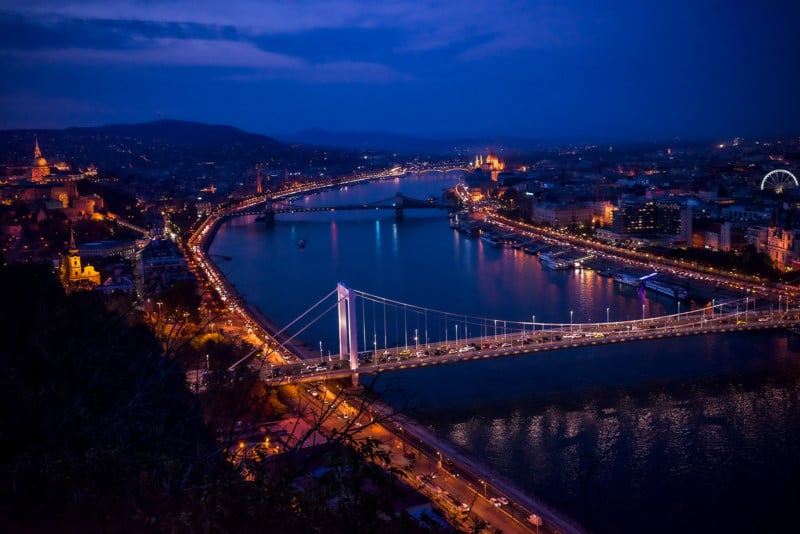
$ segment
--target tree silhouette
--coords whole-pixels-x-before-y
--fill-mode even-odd
[[[3,343],[0,353],[0,447],[5,452],[0,459],[0,517],[5,531],[130,532],[385,532],[389,533],[446,532],[441,526],[420,523],[395,509],[401,473],[388,462],[388,454],[375,439],[365,436],[353,420],[370,412],[374,397],[368,387],[356,394],[339,388],[328,405],[305,400],[298,388],[266,388],[251,368],[232,373],[221,368],[234,353],[226,345],[183,343],[183,350],[209,350],[220,362],[219,368],[212,366],[210,393],[230,392],[229,429],[216,427],[216,433],[205,425],[200,396],[189,391],[177,351],[167,358],[149,326],[108,312],[99,297],[90,291],[65,294],[49,266],[6,265],[0,261],[0,288],[7,306],[0,307],[0,325]],[[264,450],[235,447],[238,427],[234,415],[267,413],[267,406],[272,414],[288,407],[311,422],[280,454]],[[345,401],[355,417],[344,423],[337,419],[336,410]],[[318,445],[308,443],[317,432],[328,438]],[[377,414],[375,423],[392,416]]]

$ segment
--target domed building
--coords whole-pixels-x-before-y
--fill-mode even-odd
[[[42,155],[38,142],[38,137],[35,141],[34,158],[31,167],[31,182],[42,182],[46,176],[50,176],[50,168],[48,162]]]
[[[505,163],[500,160],[494,152],[490,152],[484,161],[482,156],[476,156],[475,167],[476,169],[480,169],[490,174],[492,181],[496,182],[498,179],[498,174],[505,169]]]

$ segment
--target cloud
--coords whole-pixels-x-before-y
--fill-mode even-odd
[[[409,79],[408,75],[400,73],[388,66],[376,63],[353,61],[343,61],[312,63],[298,57],[263,50],[248,42],[222,40],[165,38],[147,39],[139,38],[135,48],[106,50],[79,48],[66,48],[53,50],[15,51],[0,52],[0,56],[15,56],[19,60],[26,60],[39,63],[90,65],[158,65],[219,67],[250,70],[251,72],[229,75],[227,79],[240,80],[289,78],[318,83],[335,82],[374,82],[383,83]]]
[[[337,62],[320,63],[310,66],[303,75],[306,80],[313,82],[363,82],[382,83],[411,80],[411,76],[401,73],[390,67],[381,64],[353,61],[341,61]]]
[[[398,30],[404,34],[406,42],[397,52],[422,51],[468,46],[477,39],[492,44],[479,46],[475,51],[462,53],[463,59],[498,53],[511,49],[562,45],[565,40],[560,34],[572,32],[572,22],[566,6],[547,0],[468,0],[458,1],[436,0],[337,0],[303,0],[291,2],[284,0],[232,0],[224,3],[210,0],[116,0],[112,2],[105,0],[30,0],[6,11],[33,17],[44,23],[63,17],[80,20],[133,21],[161,24],[183,24],[232,28],[246,36],[300,34],[322,29],[383,29]]]

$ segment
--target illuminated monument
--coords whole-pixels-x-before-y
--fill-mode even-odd
[[[492,181],[497,182],[499,173],[505,169],[505,163],[500,160],[492,151],[485,158],[485,161],[481,155],[476,156],[475,163],[475,168],[480,169],[488,173],[490,173]]]
[[[34,158],[31,167],[31,182],[42,182],[46,176],[50,176],[50,170],[48,162],[42,155],[38,142],[38,138],[35,138]]]

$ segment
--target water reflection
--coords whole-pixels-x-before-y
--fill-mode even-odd
[[[432,429],[489,463],[496,471],[577,518],[596,532],[665,532],[677,529],[714,532],[777,531],[795,517],[791,488],[800,474],[796,445],[800,437],[800,340],[782,332],[694,337],[635,344],[621,344],[407,371],[393,375],[398,405],[411,393],[420,392],[417,415]],[[360,290],[415,304],[455,312],[450,318],[426,325],[432,337],[454,336],[456,321],[463,325],[463,314],[497,318],[502,333],[503,320],[569,323],[572,310],[575,322],[640,319],[644,303],[647,317],[677,312],[675,300],[646,295],[590,272],[544,270],[535,258],[510,249],[495,249],[450,229],[441,213],[408,214],[403,221],[369,211],[280,218],[271,230],[244,219],[226,222],[210,252],[235,258],[222,266],[235,284],[280,325],[287,324],[342,281]],[[425,328],[424,319],[389,315],[389,331],[382,330],[382,310],[374,309],[360,343],[379,347],[404,341],[410,330]],[[359,185],[347,191],[325,191],[312,200],[332,204],[347,195],[368,199],[370,190]],[[324,340],[325,347],[337,345],[334,322],[309,328],[307,340]],[[389,197],[398,184],[411,195],[422,182],[402,182],[383,184],[372,200]],[[300,252],[292,236],[303,235],[309,244]],[[494,321],[481,325],[485,336],[494,335]]]

